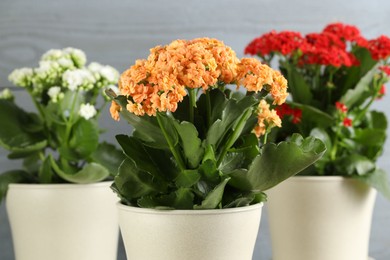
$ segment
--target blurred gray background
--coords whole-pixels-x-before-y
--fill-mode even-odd
[[[384,34],[390,37],[390,0],[369,0],[342,1],[336,0],[318,1],[296,0],[199,0],[195,1],[183,0],[72,0],[63,1],[55,0],[0,0],[0,87],[13,87],[7,80],[8,75],[14,68],[36,66],[41,55],[50,48],[76,47],[85,51],[89,60],[111,65],[121,72],[134,63],[135,59],[147,57],[150,48],[156,45],[166,44],[175,39],[182,38],[189,39],[203,36],[218,38],[234,49],[239,57],[243,57],[243,49],[253,38],[271,30],[298,30],[304,33],[319,31],[330,22],[340,21],[358,26],[366,37],[371,38]],[[370,255],[377,260],[390,260],[390,203],[379,195],[374,212],[370,248]],[[14,260],[13,251],[8,221],[3,203],[0,207],[0,260]],[[270,238],[268,230],[266,208],[263,216],[253,259],[271,260]],[[109,130],[102,138],[114,142],[114,136],[119,133],[130,133],[131,129],[125,122],[114,123],[106,112],[102,118],[102,126]],[[0,172],[18,167],[20,162],[7,160],[5,151],[0,149]],[[378,165],[390,173],[390,142],[387,141],[384,153]],[[390,119],[390,95],[375,103],[375,108],[384,111]],[[27,96],[23,91],[16,91],[16,101],[27,109],[33,108]],[[123,247],[119,247],[118,260],[125,259]]]

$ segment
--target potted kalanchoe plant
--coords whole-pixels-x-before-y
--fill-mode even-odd
[[[2,123],[0,131],[0,145],[10,151],[8,159],[22,159],[23,165],[22,169],[9,171],[0,175],[0,199],[6,196],[6,204],[14,242],[16,260],[33,259],[85,259],[86,254],[91,259],[116,259],[116,254],[118,230],[115,212],[115,196],[109,188],[117,168],[121,161],[121,152],[117,150],[114,145],[99,141],[100,130],[98,126],[98,118],[108,100],[103,91],[117,82],[119,74],[114,68],[94,62],[86,66],[86,56],[81,50],[70,48],[60,50],[54,49],[44,53],[37,68],[23,68],[14,70],[9,76],[9,80],[17,86],[24,87],[37,111],[27,112],[17,104],[9,90],[4,90],[0,100],[0,116]]]
[[[273,240],[274,259],[303,259],[367,259],[371,218],[375,195],[374,188],[390,199],[390,192],[386,173],[376,166],[376,161],[381,154],[386,137],[387,120],[385,114],[371,109],[372,104],[385,94],[385,84],[389,79],[390,38],[383,36],[369,40],[363,37],[357,27],[340,23],[328,24],[321,33],[312,33],[302,36],[299,32],[287,31],[279,32],[271,31],[253,40],[245,49],[246,54],[257,55],[260,60],[269,64],[275,62],[289,82],[290,101],[276,109],[282,120],[284,127],[273,132],[271,139],[282,140],[290,138],[293,133],[300,133],[303,137],[316,136],[326,144],[327,150],[324,156],[314,164],[291,179],[271,192],[273,200],[269,201],[271,233]],[[285,205],[302,197],[306,198],[302,203],[306,206],[300,210]],[[302,232],[302,225],[306,225],[311,222],[310,228],[304,229],[308,232]],[[304,235],[303,239],[296,239],[297,234]],[[312,237],[324,239],[320,242]],[[317,236],[309,232],[316,232]]]
[[[120,197],[119,218],[128,259],[251,259],[259,225],[262,202],[266,200],[265,191],[305,168],[321,157],[325,149],[324,144],[318,139],[296,135],[289,141],[276,144],[267,142],[267,135],[272,127],[279,126],[281,122],[274,109],[285,102],[287,95],[287,81],[279,72],[253,58],[238,59],[232,49],[216,39],[200,38],[191,40],[176,40],[167,45],[152,48],[147,59],[139,60],[121,75],[119,82],[119,96],[112,92],[107,92],[113,99],[110,111],[114,119],[124,118],[134,127],[131,136],[118,134],[117,139],[126,156],[118,171],[112,187]],[[245,87],[243,92],[230,88],[229,84]]]

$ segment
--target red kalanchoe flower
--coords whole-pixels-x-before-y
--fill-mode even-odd
[[[341,23],[334,23],[326,26],[323,31],[324,32],[335,34],[338,37],[344,41],[357,41],[357,40],[361,41],[362,36],[361,38],[360,32],[358,28],[354,26],[348,25]]]
[[[301,120],[302,114],[302,110],[297,108],[293,108],[288,105],[288,104],[285,103],[280,106],[279,106],[275,109],[277,114],[280,118],[284,118],[286,116],[292,116],[292,123],[297,124],[302,121]]]
[[[382,85],[380,91],[379,89],[379,94],[378,98],[382,98],[386,93],[386,89],[385,85]]]
[[[378,68],[386,74],[386,75],[390,76],[390,66],[381,66]]]
[[[337,109],[343,113],[346,113],[348,110],[347,106],[344,104],[340,102],[336,102],[335,107],[336,105],[336,109]]]
[[[300,33],[296,32],[288,31],[284,31],[277,33],[276,31],[272,31],[259,37],[254,39],[251,43],[249,43],[244,52],[245,54],[256,55],[264,56],[269,54],[272,52],[278,52],[283,55],[287,55],[291,53],[299,47],[303,39]]]
[[[302,110],[298,109],[294,109],[292,114],[293,118],[292,119],[292,123],[297,124],[300,122],[301,122],[302,114]]]
[[[390,55],[390,38],[386,36],[383,35],[375,39],[368,41],[368,48],[370,52],[373,59],[376,60],[387,59]]]
[[[300,65],[309,64],[328,65],[336,67],[345,66],[349,67],[358,64],[357,59],[353,55],[346,51],[346,44],[339,38],[334,34],[326,32],[321,33],[313,33],[306,35],[305,39],[300,48],[303,54],[300,61]]]
[[[352,119],[349,118],[345,118],[343,121],[343,125],[346,127],[351,127],[352,125]]]

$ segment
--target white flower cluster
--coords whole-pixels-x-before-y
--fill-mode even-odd
[[[79,115],[87,120],[88,120],[94,117],[97,113],[97,112],[94,106],[88,103],[86,104],[81,104],[79,112]]]
[[[16,85],[28,88],[30,92],[40,100],[45,100],[45,97],[49,97],[51,102],[56,103],[60,101],[65,95],[65,91],[79,91],[83,94],[91,96],[96,96],[101,90],[103,93],[103,97],[107,98],[104,92],[107,87],[114,88],[119,79],[119,72],[111,66],[106,66],[93,62],[86,67],[87,58],[84,52],[78,49],[72,48],[66,48],[62,49],[52,49],[43,54],[37,68],[25,68],[14,70],[9,76],[9,80]]]
[[[57,86],[50,87],[47,93],[53,103],[56,103],[64,97],[64,93],[61,92],[61,87]]]
[[[72,67],[73,65],[78,68],[79,68],[83,67],[86,63],[87,59],[85,53],[81,50],[69,47],[61,50],[59,49],[52,49],[46,52],[46,53],[42,55],[41,60],[48,61],[54,61],[58,62],[61,66],[68,67]]]
[[[4,88],[6,89],[2,89],[4,90],[0,92],[0,99],[11,100],[15,99],[14,98],[13,94],[8,88]]]
[[[12,73],[8,76],[9,81],[18,86],[25,87],[26,87],[32,84],[31,83],[33,75],[33,69],[29,68],[22,68],[12,71]]]
[[[74,91],[78,89],[80,89],[89,90],[93,88],[96,81],[95,77],[93,75],[89,70],[85,69],[78,69],[74,70],[68,70],[64,73],[62,77],[63,83],[64,86],[68,87],[69,90]]]

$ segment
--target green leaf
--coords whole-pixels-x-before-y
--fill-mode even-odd
[[[64,96],[65,97],[58,102],[60,108],[56,111],[51,111],[57,114],[56,115],[63,117],[65,115],[59,113],[65,113],[69,114],[65,117],[72,118],[72,123],[76,122],[79,118],[79,111],[82,103],[84,103],[84,95],[81,94],[77,91],[70,91],[70,90],[65,92]],[[53,118],[58,118],[57,116],[53,115]],[[61,119],[57,121],[61,122]]]
[[[99,144],[99,131],[95,121],[93,120],[87,120],[83,118],[79,118],[81,119],[72,127],[72,133],[69,144],[69,148],[73,150],[77,154],[79,159],[85,158],[92,154],[97,148]]]
[[[125,156],[122,151],[118,150],[114,145],[104,142],[99,144],[97,148],[91,155],[91,159],[95,162],[103,166],[109,171],[112,176],[114,176],[118,173],[118,169],[120,165],[125,158]]]
[[[22,170],[12,170],[0,174],[0,203],[5,197],[8,189],[8,185],[12,183],[19,183],[23,182],[27,180],[26,175],[27,177],[28,173]]]
[[[63,179],[69,182],[82,184],[93,183],[99,182],[105,180],[109,175],[109,173],[107,169],[100,165],[96,163],[90,163],[85,165],[82,169],[75,173],[69,173],[62,170],[51,156],[50,155],[51,161],[51,167],[53,168],[57,175],[58,175]]]
[[[163,134],[157,121],[156,117],[146,116],[148,115],[142,116],[137,116],[126,109],[127,102],[127,98],[124,96],[117,96],[114,101],[121,105],[122,109],[120,113],[122,118],[128,121],[128,122],[134,129],[133,136],[141,140],[146,144],[151,147],[162,149],[169,149],[169,146]]]
[[[228,208],[241,207],[250,205],[255,198],[255,194],[251,193],[250,193],[246,195],[241,195],[237,198],[233,200],[229,203],[222,208]]]
[[[156,178],[161,179],[172,180],[178,176],[179,171],[172,161],[168,152],[148,147],[141,143],[137,138],[124,135],[117,135],[116,138],[126,156],[132,160],[140,170],[148,172]]]
[[[14,153],[9,157],[14,158],[19,158],[24,157],[46,146],[46,138],[43,132],[34,130],[42,129],[42,123],[38,120],[36,115],[26,112],[17,106],[11,101],[0,99],[0,119],[1,123],[0,132],[0,145]]]
[[[306,104],[310,104],[312,100],[312,94],[309,86],[303,77],[297,70],[294,66],[291,66],[287,63],[283,63],[281,67],[285,68],[287,73],[288,87],[289,92],[291,92],[293,99],[294,103],[295,102]]]
[[[207,134],[206,141],[206,145],[212,145],[215,151],[219,151],[218,150],[224,139],[226,139],[228,132],[233,130],[238,123],[242,118],[244,114],[246,114],[248,110],[255,106],[259,102],[252,96],[246,96],[246,97],[238,101],[234,99],[230,99],[227,103],[225,108],[222,113],[222,118],[215,121],[211,126]]]
[[[226,184],[229,182],[230,178],[226,178],[211,191],[202,202],[201,205],[196,205],[195,204],[194,209],[214,209],[220,207]]]
[[[40,184],[41,183],[51,183],[52,181],[53,173],[51,165],[51,158],[52,157],[48,156],[43,161],[39,169],[38,176]]]
[[[376,129],[381,129],[386,130],[388,125],[386,116],[383,112],[373,111],[368,111],[365,115],[365,120],[367,121],[368,127]]]
[[[167,187],[166,183],[159,181],[151,174],[138,168],[132,160],[127,158],[122,163],[119,168],[119,174],[115,178],[115,184],[121,196],[130,199],[138,198],[143,196],[147,196],[166,191]]]
[[[203,155],[204,151],[202,147],[202,143],[198,136],[197,128],[192,124],[188,122],[177,123],[179,122],[174,121],[174,125],[179,135],[181,140],[180,144],[183,150],[183,154],[190,168],[194,169],[198,167]]]
[[[292,103],[294,107],[299,108],[302,112],[302,117],[306,125],[309,121],[315,127],[321,127],[325,128],[330,126],[335,123],[334,122],[334,118],[332,116],[325,112],[315,107],[309,105],[305,105],[297,103]]]
[[[375,146],[382,147],[386,139],[386,130],[382,129],[362,128],[364,129],[358,128],[355,132],[355,136],[354,140],[357,142],[362,145],[369,146]]]
[[[137,201],[138,206],[145,208],[166,209],[193,209],[193,202],[194,196],[190,189],[184,188],[180,188],[176,191],[166,195],[154,196],[149,196],[143,197]]]
[[[352,175],[356,174],[359,175],[363,175],[367,174],[371,172],[375,169],[375,163],[366,157],[358,154],[350,154],[352,155],[344,156],[335,161],[335,167],[336,171],[342,175]]]
[[[355,178],[373,187],[378,190],[381,194],[389,200],[390,200],[390,187],[388,177],[386,172],[381,169],[375,169],[374,171],[368,174],[360,176],[352,176]]]
[[[44,150],[47,146],[47,142],[46,140],[42,140],[42,141],[23,147],[10,147],[11,152],[8,156],[9,159],[15,159],[24,158],[29,156],[34,153],[39,152],[37,151]]]
[[[201,176],[200,175],[198,171],[199,170],[184,170],[179,174],[175,180],[175,182],[176,186],[181,187],[188,188],[194,185],[199,181]]]
[[[210,102],[212,105],[210,122],[214,122],[218,119],[221,119],[223,111],[226,106],[226,104],[228,100],[225,95],[221,90],[217,89],[211,89],[213,90],[209,90]],[[205,118],[206,118],[207,114],[206,95],[204,92],[199,98],[197,104],[198,109],[200,114]]]
[[[269,143],[263,146],[261,151],[261,155],[257,156],[247,172],[244,170],[238,170],[233,174],[231,174],[232,180],[230,184],[235,187],[243,190],[257,192],[264,191],[273,187],[288,178],[298,173],[316,161],[322,156],[326,149],[324,144],[318,139],[311,137],[304,139],[299,134],[294,134],[291,141],[282,142],[277,145],[272,143]]]
[[[241,152],[229,152],[231,153],[227,153],[218,168],[221,171],[225,174],[227,174],[239,168],[242,168],[245,160],[245,154]]]
[[[204,179],[210,182],[215,183],[219,182],[220,181],[220,177],[219,172],[217,169],[216,162],[213,160],[209,159],[201,163],[199,168],[199,172]]]
[[[379,65],[376,65],[362,77],[355,87],[351,89],[349,89],[341,99],[340,102],[344,104],[351,110],[354,106],[358,106],[362,104],[371,94],[369,90],[370,83],[371,83],[377,73],[377,70]]]

